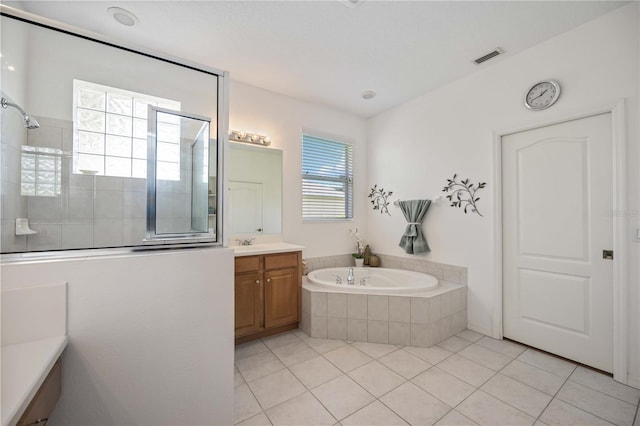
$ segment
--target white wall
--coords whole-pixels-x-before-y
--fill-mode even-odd
[[[197,249],[123,256],[83,258],[1,265],[2,290],[63,282],[68,282],[68,328],[69,344],[63,356],[63,393],[50,423],[54,425],[84,425],[91,424],[116,425],[135,424],[144,425],[233,424],[233,252],[226,249]]]
[[[266,135],[272,138],[272,147],[283,149],[283,239],[288,242],[295,243],[305,246],[304,257],[313,257],[354,252],[355,242],[347,230],[353,227],[364,229],[366,222],[367,198],[365,128],[366,123],[363,118],[331,108],[298,100],[245,84],[232,81],[230,87],[230,129]],[[319,136],[332,135],[346,142],[354,142],[354,220],[350,221],[327,223],[303,223],[301,209],[301,147],[302,129],[317,131]]]
[[[613,105],[621,99],[626,99],[628,212],[618,212],[629,217],[626,244],[629,253],[630,327],[629,372],[636,384],[640,384],[638,307],[639,299],[639,243],[633,241],[634,228],[640,226],[638,194],[640,190],[637,162],[640,156],[638,147],[639,39],[638,4],[634,3],[531,48],[515,56],[499,59],[472,75],[426,94],[368,120],[368,180],[393,191],[399,199],[430,198],[440,193],[447,180],[455,173],[474,182],[485,181],[488,187],[480,192],[479,208],[485,217],[465,213],[444,203],[429,210],[424,227],[432,250],[424,259],[469,267],[469,328],[495,336],[496,326],[492,318],[496,301],[495,288],[494,217],[494,133],[525,128]],[[386,254],[405,255],[397,245],[404,228],[404,220],[400,211],[394,208],[391,218],[369,211],[368,227],[373,249]],[[530,112],[523,105],[523,95],[534,82],[551,78],[561,82],[563,93],[557,104],[545,112]]]

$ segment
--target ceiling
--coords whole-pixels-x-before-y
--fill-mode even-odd
[[[309,1],[117,1],[30,1],[6,3],[40,15],[96,32],[133,47],[143,47],[230,72],[232,79],[300,99],[331,106],[365,117],[369,117],[445,84],[498,62],[523,50],[619,7],[626,2],[605,1],[362,1],[355,7],[345,0]],[[113,20],[105,10],[112,6],[118,6],[133,12],[141,21],[136,26],[126,27]],[[478,66],[472,61],[497,47],[501,47],[507,53]],[[361,93],[367,90],[375,91],[377,96],[369,100],[362,99]]]

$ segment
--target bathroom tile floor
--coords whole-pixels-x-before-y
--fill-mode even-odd
[[[242,425],[455,425],[605,425],[614,424],[639,426],[638,409],[640,390],[619,384],[606,375],[509,341],[500,341],[466,330],[434,347],[424,348],[310,338],[300,330],[289,332],[237,346],[235,352],[235,388],[234,409],[235,423]]]

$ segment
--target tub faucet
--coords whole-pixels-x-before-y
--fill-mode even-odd
[[[353,268],[349,268],[348,273],[347,280],[347,284],[350,285],[354,285],[354,272]]]
[[[340,275],[334,274],[335,278],[336,276],[336,281],[335,283],[339,285],[342,284],[342,277],[341,279]]]

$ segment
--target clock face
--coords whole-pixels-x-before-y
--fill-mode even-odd
[[[546,109],[555,103],[559,96],[560,92],[560,87],[558,83],[554,81],[543,81],[533,86],[528,92],[525,98],[525,104],[529,109],[538,110]]]

